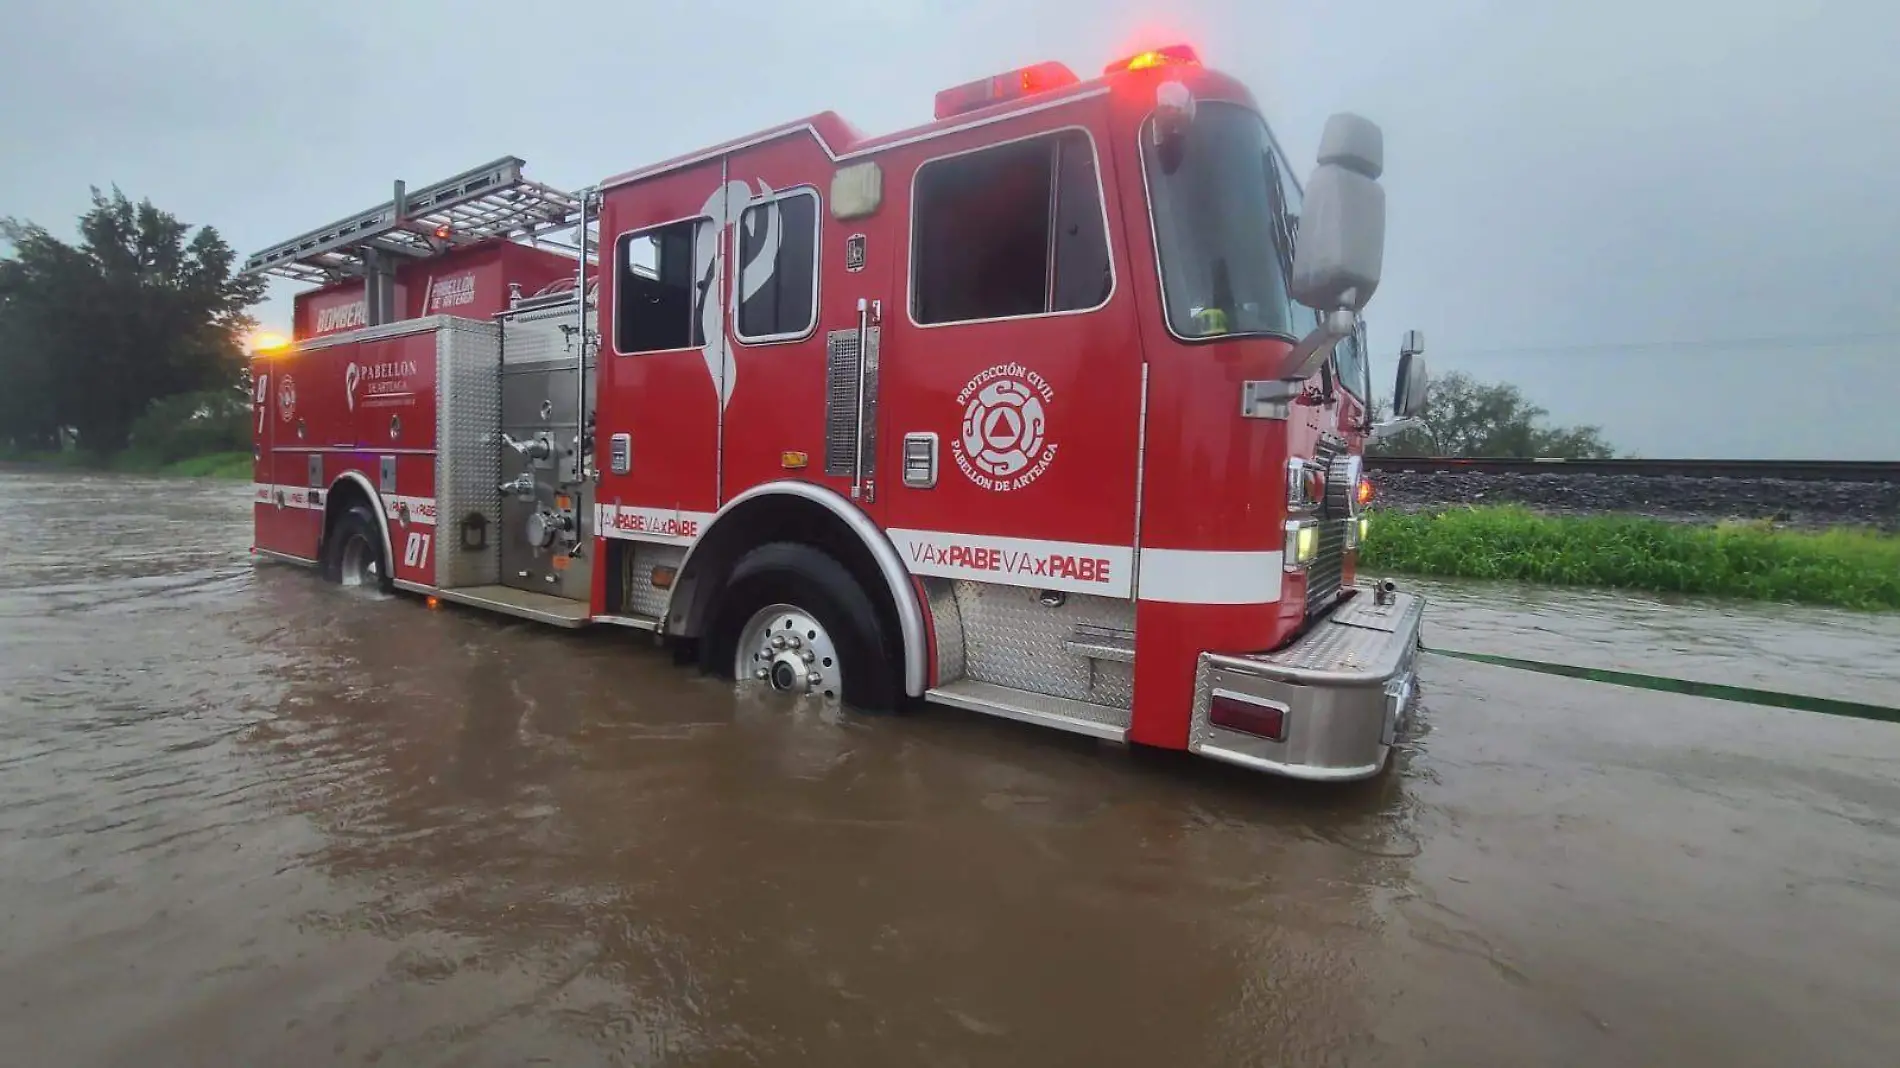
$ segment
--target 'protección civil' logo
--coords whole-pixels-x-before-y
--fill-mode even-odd
[[[957,467],[979,488],[1001,492],[1025,488],[1043,474],[1054,460],[1058,446],[1050,440],[1048,416],[1055,391],[1041,375],[1016,363],[994,365],[974,376],[958,395],[957,402],[965,407],[961,431],[951,445]]]

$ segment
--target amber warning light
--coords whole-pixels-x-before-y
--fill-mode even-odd
[[[1191,46],[1180,44],[1142,52],[1110,64],[1103,71],[1106,76],[1128,71],[1138,71],[1171,66],[1200,66],[1199,56]]]

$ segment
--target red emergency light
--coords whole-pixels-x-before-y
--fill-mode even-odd
[[[941,91],[935,95],[935,117],[940,120],[1003,102],[1078,84],[1080,79],[1062,63],[1050,61],[982,79]]]
[[[1138,71],[1170,66],[1199,66],[1201,61],[1196,51],[1190,45],[1178,44],[1152,50],[1144,51],[1109,64],[1104,70],[1104,75],[1112,75],[1128,71]]]

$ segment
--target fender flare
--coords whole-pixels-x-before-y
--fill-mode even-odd
[[[695,552],[706,542],[721,520],[742,504],[769,496],[791,496],[815,503],[829,511],[857,536],[873,559],[895,606],[903,649],[905,691],[909,697],[922,697],[928,685],[928,638],[923,613],[912,578],[895,547],[877,524],[851,501],[835,491],[813,483],[794,480],[783,480],[757,485],[731,498],[722,506],[681,560],[677,573],[682,577],[690,575]]]
[[[382,536],[384,552],[384,560],[388,561],[393,576],[395,560],[385,505],[380,494],[365,475],[357,471],[345,471],[332,482],[325,496],[325,511],[327,516],[330,497],[343,482],[351,482],[358,486],[369,500]]]

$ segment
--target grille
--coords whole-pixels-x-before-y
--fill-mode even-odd
[[[1323,518],[1319,526],[1319,540],[1316,556],[1307,569],[1304,613],[1310,618],[1330,607],[1339,594],[1343,576],[1345,546],[1349,519],[1333,514],[1329,509],[1322,512]],[[1344,443],[1332,436],[1323,436],[1315,447],[1315,462],[1328,470],[1335,458],[1344,453]]]
[[[854,472],[859,414],[858,395],[858,367],[860,356],[857,331],[845,330],[828,334],[827,358],[825,468],[827,476],[851,476]]]
[[[1343,576],[1343,561],[1348,521],[1328,520],[1321,522],[1317,555],[1308,568],[1305,601],[1305,613],[1311,616],[1329,607],[1339,593]]]

